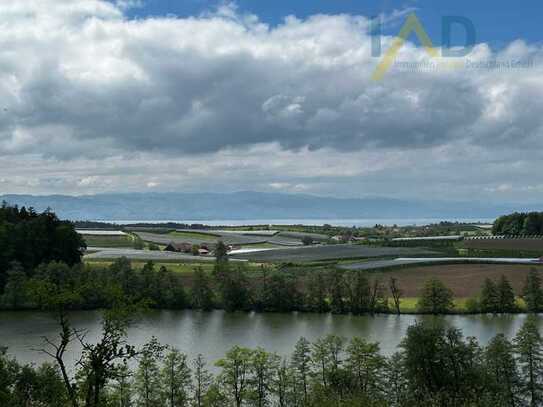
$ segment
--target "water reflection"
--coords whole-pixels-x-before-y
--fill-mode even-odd
[[[441,323],[462,329],[465,336],[475,336],[483,345],[499,332],[510,338],[514,336],[525,319],[525,315],[503,315],[455,316],[439,317],[406,315],[352,316],[326,315],[298,313],[280,314],[237,313],[186,311],[157,311],[148,315],[128,331],[131,344],[140,345],[150,340],[154,335],[162,343],[175,346],[193,357],[202,352],[210,362],[223,356],[228,349],[235,345],[251,347],[260,347],[286,355],[291,352],[296,342],[302,335],[311,341],[331,333],[347,337],[359,336],[371,341],[379,341],[384,354],[394,353],[408,327],[420,319]],[[46,361],[46,356],[33,350],[42,346],[42,336],[57,338],[58,327],[54,316],[46,313],[18,312],[0,312],[0,346],[7,346],[10,353],[25,363]],[[71,318],[74,328],[88,330],[87,339],[96,339],[100,333],[100,312],[73,312]],[[69,359],[73,362],[80,349],[75,344],[69,351]]]

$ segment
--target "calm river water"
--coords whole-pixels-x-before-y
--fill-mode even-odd
[[[225,313],[221,311],[208,312],[188,311],[157,311],[148,315],[128,331],[129,341],[135,345],[141,345],[154,336],[162,343],[174,346],[193,357],[201,352],[211,363],[223,356],[228,349],[235,345],[254,347],[259,346],[282,355],[290,354],[301,335],[311,340],[331,333],[347,337],[360,336],[372,341],[379,341],[384,355],[393,353],[410,325],[424,317],[411,315],[355,316],[327,315],[295,313],[289,314]],[[43,346],[42,336],[56,339],[58,330],[57,322],[52,315],[46,313],[26,312],[0,312],[0,346],[7,346],[9,353],[24,363],[39,363],[48,359],[35,349]],[[503,333],[509,337],[513,337],[525,319],[524,315],[484,316],[454,316],[440,317],[448,324],[461,329],[465,336],[474,336],[483,344],[497,333]],[[100,313],[92,311],[70,313],[70,318],[75,328],[88,330],[87,337],[90,341],[100,334]],[[69,351],[69,359],[73,362],[80,349],[74,345]]]

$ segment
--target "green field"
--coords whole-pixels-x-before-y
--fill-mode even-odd
[[[196,267],[200,267],[206,271],[210,272],[213,268],[214,264],[209,262],[205,263],[199,262],[201,263],[193,262],[195,263],[186,262],[188,263],[172,262],[154,262],[155,268],[158,269],[163,266],[169,270],[176,273],[187,274],[191,274]],[[114,262],[109,260],[103,261],[87,261],[84,263],[92,268],[102,268],[110,266]],[[133,268],[138,270],[142,269],[147,262],[143,261],[130,261]]]
[[[211,272],[214,267],[214,262],[198,262],[196,258],[194,262],[181,262],[177,261],[165,262],[153,262],[156,269],[158,269],[163,266],[173,272],[183,274],[189,276],[193,273],[196,267],[201,267],[205,272]],[[110,260],[89,260],[84,263],[92,268],[102,268],[110,266],[114,262]],[[262,271],[261,265],[257,263],[243,263],[243,265],[250,274]],[[148,262],[145,261],[131,261],[132,267],[139,270]],[[236,267],[235,262],[231,266]]]
[[[133,237],[129,235],[110,236],[90,235],[82,235],[88,247],[94,247],[117,248],[131,248],[134,244]]]
[[[407,298],[402,298],[400,301],[400,307],[401,313],[409,314],[418,312],[417,305],[419,298],[417,297],[411,297]],[[469,313],[467,305],[470,298],[454,298],[454,308],[453,313]],[[516,301],[519,312],[526,312],[526,305],[523,299],[517,297]],[[389,303],[390,309],[393,309],[394,304],[391,300]]]

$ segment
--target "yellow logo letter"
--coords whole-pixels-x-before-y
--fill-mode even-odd
[[[430,57],[438,57],[438,52],[436,48],[434,48],[431,40],[425,31],[420,22],[414,13],[411,13],[408,17],[398,36],[394,40],[392,45],[386,53],[372,75],[372,80],[381,80],[392,64],[397,53],[413,30],[416,34],[419,40],[425,48]]]

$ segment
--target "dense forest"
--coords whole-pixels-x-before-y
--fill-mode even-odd
[[[124,305],[104,315],[102,336],[96,344],[86,342],[83,334],[72,328],[65,314],[60,313],[60,341],[46,340],[43,351],[51,357],[51,362],[38,367],[30,365],[22,366],[8,356],[5,349],[0,351],[0,405],[7,407],[31,406],[72,407],[129,406],[212,407],[273,406],[286,407],[371,406],[412,407],[486,407],[543,406],[543,340],[538,329],[539,318],[531,313],[512,341],[499,334],[482,347],[474,338],[464,338],[459,330],[445,327],[439,319],[418,323],[409,328],[396,353],[388,357],[382,356],[378,343],[371,343],[357,336],[350,340],[330,334],[312,343],[301,337],[288,357],[283,357],[260,348],[254,349],[235,347],[214,364],[213,374],[201,355],[190,361],[180,350],[159,344],[155,339],[137,350],[128,343],[125,333],[134,316]],[[72,376],[68,373],[72,367],[65,362],[65,351],[76,340],[84,348]]]
[[[512,214],[502,216],[496,219],[493,225],[492,232],[495,235],[543,235],[543,212],[538,212],[520,213],[516,212]]]
[[[4,202],[0,208],[0,294],[3,293],[8,276],[8,269],[23,269],[27,274],[31,275],[37,266],[55,261],[62,262],[70,266],[80,263],[82,254],[86,246],[81,236],[77,234],[72,223],[59,220],[53,212],[48,211],[38,214],[31,208],[7,206]]]

